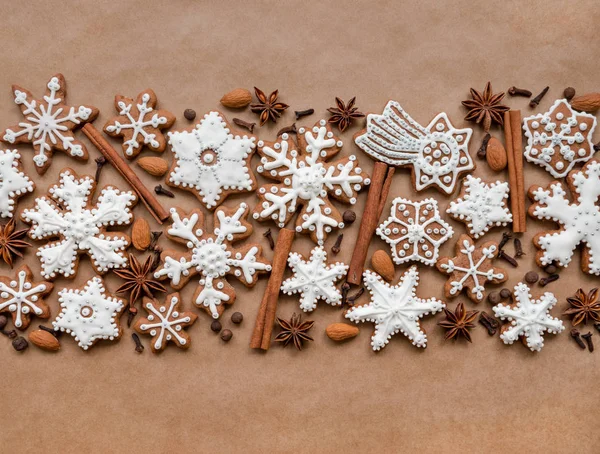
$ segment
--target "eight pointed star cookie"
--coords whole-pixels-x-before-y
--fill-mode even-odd
[[[28,176],[23,172],[20,157],[20,155],[17,150],[0,150],[0,217],[4,218],[13,216],[13,212],[16,206],[16,200],[29,192],[33,192],[35,186]]]

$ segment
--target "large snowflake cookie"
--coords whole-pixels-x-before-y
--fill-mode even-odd
[[[338,306],[342,304],[342,296],[340,291],[336,288],[335,283],[346,275],[349,266],[339,262],[327,265],[327,254],[322,246],[317,246],[312,250],[310,260],[305,260],[303,256],[295,252],[290,253],[288,259],[288,265],[294,273],[292,277],[283,282],[281,289],[282,292],[289,295],[299,293],[301,294],[300,301],[300,308],[305,312],[310,312],[316,309],[318,300],[321,299],[333,306]]]
[[[87,282],[83,289],[64,289],[59,292],[59,301],[61,310],[53,324],[54,329],[69,333],[83,350],[87,350],[97,341],[103,339],[113,340],[119,338],[121,334],[120,316],[125,306],[122,300],[107,293],[102,278],[96,276]]]
[[[499,284],[507,280],[508,276],[504,269],[493,266],[493,261],[499,253],[498,244],[493,241],[487,242],[476,248],[472,239],[467,235],[461,235],[455,247],[455,257],[443,257],[435,264],[438,270],[449,276],[444,288],[446,297],[450,298],[458,296],[462,290],[467,290],[467,296],[476,303],[482,302],[485,295],[485,283]]]
[[[398,196],[392,203],[390,217],[377,228],[376,233],[390,245],[394,263],[399,264],[411,261],[418,261],[428,265],[433,266],[438,259],[440,246],[454,235],[452,227],[442,220],[439,211],[437,201],[431,198],[416,202]]]
[[[540,351],[544,345],[543,332],[555,334],[562,332],[565,328],[561,320],[550,315],[550,310],[556,305],[557,300],[551,292],[545,292],[539,300],[533,300],[528,286],[519,282],[514,288],[514,299],[516,304],[512,305],[499,304],[493,307],[494,315],[499,318],[510,322],[503,327],[500,337],[505,344],[513,344],[518,338],[522,336],[523,341],[531,351]]]
[[[0,150],[0,218],[12,217],[16,204],[16,200],[20,197],[34,190],[35,186],[28,176],[23,172],[20,159],[20,155],[17,150]]]
[[[15,102],[21,109],[24,119],[17,125],[7,129],[1,134],[2,140],[10,144],[21,143],[32,143],[37,154],[33,157],[38,173],[43,174],[51,164],[53,150],[60,150],[77,159],[87,160],[89,154],[84,144],[74,138],[73,130],[96,118],[99,111],[95,107],[82,105],[77,107],[71,107],[65,104],[66,92],[66,83],[62,74],[57,74],[51,78],[47,85],[46,93],[42,100],[35,99],[29,91],[16,85],[12,87]]]
[[[190,131],[177,131],[168,133],[169,141],[175,158],[167,181],[170,186],[179,187],[194,193],[208,209],[213,209],[224,201],[228,194],[254,191],[256,187],[256,181],[249,164],[255,148],[255,137],[246,135],[241,136],[233,134],[229,123],[221,113],[215,111],[205,114],[202,120]]]
[[[244,284],[250,287],[256,284],[258,274],[270,271],[272,266],[262,257],[262,251],[259,245],[251,244],[237,248],[232,243],[251,236],[252,226],[246,220],[249,210],[247,204],[243,203],[234,209],[220,208],[214,213],[214,228],[212,234],[202,230],[204,220],[202,212],[196,208],[187,214],[178,208],[171,208],[172,227],[167,230],[167,236],[173,240],[186,245],[189,252],[183,253],[173,250],[165,250],[161,255],[163,266],[155,272],[155,278],[170,278],[172,288],[182,289],[192,276],[199,274],[198,287],[194,295],[194,301],[196,305],[203,308],[216,319],[224,310],[224,304],[233,304],[236,296],[234,288],[225,280],[226,275],[233,274]]]
[[[412,167],[412,178],[415,189],[420,191],[432,186],[446,194],[452,193],[461,174],[473,170],[475,165],[468,151],[468,146],[473,130],[469,128],[456,129],[450,122],[446,113],[439,113],[427,127],[422,126],[409,116],[397,101],[389,101],[381,115],[369,114],[367,118],[367,127],[355,135],[354,140],[359,147],[373,158],[391,165],[401,167]]]
[[[61,172],[59,183],[48,189],[49,199],[45,196],[36,199],[34,208],[24,210],[21,214],[22,220],[33,225],[28,233],[33,240],[60,238],[39,248],[37,254],[40,258],[42,275],[47,279],[54,278],[59,274],[73,279],[77,270],[80,253],[86,253],[91,259],[96,272],[102,274],[113,268],[119,268],[127,265],[127,259],[123,251],[130,245],[130,237],[121,233],[107,233],[106,229],[110,226],[130,224],[133,217],[131,210],[138,198],[131,192],[123,192],[111,186],[104,187],[96,203],[92,204],[91,197],[96,185],[95,181],[89,176],[78,177],[72,169],[65,169]]]
[[[10,312],[13,320],[14,326],[18,329],[24,330],[30,325],[32,315],[41,318],[46,319],[50,317],[50,309],[43,299],[53,290],[53,284],[47,281],[39,282],[33,282],[33,276],[31,270],[27,265],[23,265],[16,273],[16,278],[11,278],[7,276],[0,276],[0,312]]]
[[[530,187],[528,194],[534,204],[529,207],[529,215],[542,220],[550,220],[561,225],[558,230],[542,232],[535,235],[533,239],[534,244],[539,250],[536,257],[537,264],[543,267],[554,262],[563,267],[568,266],[572,259],[575,250],[580,243],[584,243],[581,266],[584,272],[595,275],[600,275],[600,160],[591,160],[580,170],[570,172],[567,178],[567,185],[574,199],[574,203],[570,203],[566,192],[561,182],[555,181],[545,188],[537,186]]]
[[[594,153],[594,148],[592,140],[592,135],[597,123],[595,116],[587,113],[575,112],[564,98],[555,102],[548,112],[531,116],[525,118],[523,126],[528,142],[524,153],[527,160],[544,168],[556,178],[565,177],[572,168],[579,162],[585,163],[590,160]]]
[[[365,305],[352,307],[346,314],[346,318],[357,323],[366,321],[375,323],[375,332],[372,338],[371,344],[374,351],[378,351],[387,345],[392,336],[400,331],[417,347],[427,347],[427,337],[419,322],[424,315],[433,314],[442,311],[445,306],[443,302],[434,298],[423,299],[416,296],[416,288],[419,282],[419,274],[416,266],[412,266],[404,274],[397,285],[393,286],[387,283],[376,273],[366,270],[363,275],[364,284],[371,294],[370,302]]]
[[[280,227],[284,227],[299,210],[296,225],[296,232],[308,232],[315,243],[323,244],[329,232],[334,228],[344,228],[342,216],[330,200],[330,196],[344,203],[356,204],[357,192],[371,181],[358,165],[356,157],[352,155],[333,162],[327,161],[341,150],[343,142],[334,136],[330,126],[325,120],[321,120],[312,128],[298,128],[297,146],[286,132],[274,142],[258,141],[258,152],[261,157],[261,163],[256,172],[281,183],[263,185],[257,193],[261,201],[254,210],[253,217],[258,220],[274,220]]]
[[[505,226],[512,221],[512,215],[509,210],[506,203],[509,195],[509,183],[497,181],[490,184],[485,183],[479,178],[468,175],[463,182],[462,192],[456,200],[451,202],[446,212],[455,219],[465,223],[471,236],[475,238],[482,236],[493,226]]]

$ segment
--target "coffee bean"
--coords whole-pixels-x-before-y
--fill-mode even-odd
[[[524,279],[529,284],[535,284],[539,279],[539,274],[533,271],[528,271],[530,272],[527,272]]]
[[[29,344],[27,340],[23,337],[21,336],[17,336],[12,342],[12,346],[16,351],[21,352],[28,348]]]
[[[184,116],[187,120],[192,121],[196,118],[196,112],[192,109],[185,109],[184,114]]]
[[[545,268],[545,272],[549,274],[555,274],[558,270],[556,266],[554,265],[549,265]]]
[[[231,330],[226,329],[221,332],[221,339],[225,342],[227,342],[231,340],[233,336],[233,334]]]
[[[210,327],[213,332],[218,333],[221,331],[222,327],[221,323],[217,320],[213,320]]]
[[[502,299],[507,299],[512,297],[512,292],[507,288],[503,288],[500,292],[500,294],[499,294]]]
[[[498,292],[494,291],[490,293],[489,292],[488,299],[489,303],[494,304],[494,305],[500,302],[501,300],[500,294]]]
[[[243,314],[240,312],[236,312],[231,315],[231,320],[234,324],[238,324],[242,323],[243,319]]]
[[[349,225],[356,221],[356,214],[354,211],[350,210],[346,210],[342,215],[343,221],[345,225]]]

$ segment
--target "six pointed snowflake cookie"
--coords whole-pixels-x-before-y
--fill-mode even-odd
[[[175,121],[175,116],[166,110],[155,110],[157,103],[157,98],[153,90],[147,89],[137,95],[136,100],[119,95],[115,96],[115,107],[120,115],[110,119],[104,127],[104,132],[113,137],[123,136],[122,150],[126,158],[131,159],[135,158],[145,146],[156,152],[163,152],[166,146],[166,140],[161,130],[169,128]]]
[[[295,252],[290,253],[288,259],[288,263],[294,275],[283,282],[281,289],[282,292],[289,295],[299,293],[301,294],[300,301],[300,308],[305,312],[310,312],[316,309],[318,300],[321,299],[333,306],[338,306],[342,304],[342,295],[335,285],[335,282],[344,277],[348,271],[348,266],[339,262],[327,265],[327,254],[321,245],[312,249],[310,260],[305,260],[303,256]]]
[[[390,245],[394,262],[400,264],[411,261],[418,261],[433,267],[438,258],[440,246],[453,236],[453,228],[441,219],[436,200],[430,198],[417,202],[412,201],[399,197],[393,200],[390,217],[377,228],[376,233]]]
[[[456,200],[451,202],[449,207],[446,212],[455,219],[466,224],[470,235],[475,238],[482,236],[493,226],[505,226],[512,221],[512,215],[507,207],[507,201],[509,194],[509,183],[497,181],[488,185],[479,178],[469,175],[464,180],[461,194]]]
[[[600,160],[591,160],[580,170],[571,171],[567,178],[567,184],[575,202],[570,203],[566,192],[561,182],[555,181],[546,188],[533,185],[529,190],[528,195],[534,203],[529,209],[529,214],[533,217],[543,220],[550,220],[561,225],[559,229],[536,234],[533,240],[534,244],[539,250],[536,257],[536,261],[539,266],[543,267],[555,262],[560,266],[567,267],[571,261],[575,250],[581,242],[585,244],[582,253],[582,270],[587,273],[600,276]]]
[[[225,279],[226,275],[233,274],[244,284],[249,287],[255,285],[259,273],[271,271],[271,266],[262,256],[261,246],[251,244],[238,248],[232,244],[250,236],[252,232],[252,226],[246,220],[249,210],[247,204],[241,203],[237,209],[219,208],[214,214],[214,227],[212,235],[202,230],[204,223],[202,211],[195,209],[187,214],[177,208],[171,208],[172,227],[167,230],[167,236],[173,240],[186,245],[189,252],[183,253],[172,250],[166,250],[160,255],[164,265],[154,273],[155,278],[168,278],[171,282],[171,286],[177,290],[181,289],[193,275],[200,274],[199,285],[194,295],[194,301],[196,305],[203,308],[216,319],[224,310],[224,304],[232,304],[235,300],[235,290]]]
[[[454,192],[457,181],[461,174],[473,170],[475,165],[468,151],[468,146],[472,133],[470,128],[457,129],[450,122],[446,113],[439,113],[427,127],[423,127],[409,116],[397,102],[389,101],[381,115],[369,114],[367,118],[367,127],[355,135],[354,140],[359,147],[373,158],[391,165],[401,167],[412,167],[412,177],[415,190],[420,191],[432,186],[446,194]]]
[[[315,243],[322,245],[332,228],[344,228],[342,216],[332,203],[330,197],[344,203],[356,204],[357,192],[371,181],[358,165],[354,155],[332,162],[327,161],[341,150],[343,142],[334,136],[330,125],[324,120],[320,120],[312,129],[302,127],[298,129],[298,146],[286,132],[275,142],[258,141],[258,152],[261,157],[261,165],[257,168],[257,172],[281,183],[264,185],[257,191],[261,202],[256,207],[253,214],[254,219],[261,221],[271,219],[275,221],[279,227],[284,227],[299,210],[296,225],[296,232],[308,232]]]
[[[594,153],[594,148],[592,140],[592,135],[597,123],[595,116],[587,113],[575,112],[564,98],[555,102],[548,112],[524,118],[523,128],[528,141],[524,154],[527,160],[544,168],[556,178],[565,177],[572,168],[579,162],[584,163],[590,160]]]
[[[51,78],[47,85],[46,95],[39,101],[28,91],[16,85],[12,87],[15,104],[20,106],[24,119],[17,125],[7,129],[1,135],[3,141],[11,144],[20,143],[32,143],[37,154],[33,157],[38,173],[43,174],[51,164],[53,150],[60,150],[77,159],[87,160],[89,154],[84,144],[74,138],[73,130],[81,126],[85,123],[93,121],[98,116],[98,108],[83,105],[76,107],[67,106],[64,102],[66,97],[66,83],[62,74],[57,74]]]
[[[461,235],[455,247],[456,256],[452,258],[446,257],[441,258],[436,264],[438,270],[449,276],[444,288],[446,297],[450,298],[458,296],[462,290],[467,290],[467,296],[476,303],[483,301],[485,294],[485,283],[499,284],[507,280],[508,276],[504,269],[493,266],[492,261],[498,254],[498,244],[493,241],[487,242],[477,248],[472,239],[467,235]]]
[[[20,214],[23,221],[32,225],[28,235],[35,240],[60,238],[39,248],[37,254],[40,258],[43,277],[47,279],[55,278],[60,274],[73,279],[77,268],[80,253],[86,253],[91,259],[95,271],[100,274],[106,273],[109,269],[127,266],[127,258],[123,252],[130,243],[129,237],[121,233],[106,233],[106,227],[117,225],[129,225],[132,220],[131,208],[137,201],[137,197],[131,192],[122,192],[111,186],[104,187],[95,205],[92,204],[91,197],[96,185],[95,181],[89,176],[78,177],[72,169],[65,169],[61,172],[59,184],[49,187],[49,199],[45,196],[36,199],[34,208],[25,210]]]
[[[35,185],[22,170],[20,155],[17,150],[0,150],[0,218],[12,217],[16,204],[16,199],[24,195],[29,192],[33,192]]]
[[[170,186],[182,188],[195,194],[208,209],[213,209],[224,201],[228,194],[254,191],[256,184],[255,178],[250,168],[249,163],[255,148],[255,137],[246,135],[241,136],[233,134],[230,125],[221,113],[213,111],[204,115],[203,119],[196,125],[192,131],[177,131],[168,133],[169,141],[175,158],[173,162],[167,182]]]
[[[552,293],[547,292],[538,300],[533,300],[528,286],[519,282],[514,288],[514,299],[516,304],[512,306],[500,304],[493,307],[494,315],[499,318],[510,322],[503,327],[500,337],[505,344],[513,344],[521,335],[527,347],[532,351],[540,351],[544,345],[543,332],[555,334],[562,332],[565,328],[562,321],[550,315],[550,311],[558,301]]]
[[[102,278],[96,276],[87,282],[83,290],[79,289],[63,289],[58,293],[61,310],[53,324],[54,329],[69,333],[83,350],[87,350],[97,341],[101,339],[115,340],[121,336],[120,316],[125,306],[122,300],[114,297],[106,292]]]

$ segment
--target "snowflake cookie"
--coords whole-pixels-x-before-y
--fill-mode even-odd
[[[195,194],[208,209],[213,209],[224,201],[228,194],[254,191],[256,187],[256,181],[249,164],[255,148],[255,137],[246,135],[241,136],[233,134],[230,124],[221,113],[213,111],[204,115],[203,119],[190,131],[177,131],[168,133],[169,141],[175,158],[167,180],[167,184],[174,187],[180,187]]]
[[[161,303],[155,299],[143,297],[143,306],[148,313],[148,317],[138,319],[133,328],[140,334],[146,334],[152,336],[151,348],[154,353],[158,353],[164,350],[169,342],[173,342],[177,347],[185,349],[189,348],[191,344],[189,336],[183,329],[194,324],[198,316],[190,312],[181,312],[181,301],[179,293],[174,293],[167,296],[165,302]]]
[[[444,288],[446,298],[456,297],[463,290],[467,290],[467,296],[476,303],[483,301],[486,283],[498,284],[507,280],[508,276],[505,270],[492,265],[492,261],[498,254],[498,243],[493,241],[487,242],[477,248],[472,239],[467,235],[461,235],[455,247],[456,256],[452,258],[446,257],[441,258],[436,264],[438,270],[449,276]]]
[[[54,329],[69,333],[83,350],[87,350],[97,341],[101,339],[115,340],[121,336],[120,316],[125,306],[122,300],[107,294],[102,277],[96,276],[87,282],[83,289],[63,289],[58,293],[61,310],[53,324]]]
[[[329,124],[324,120],[319,120],[312,129],[302,127],[298,129],[297,146],[286,132],[274,142],[258,141],[258,153],[261,157],[261,165],[257,167],[257,172],[281,183],[263,185],[258,192],[261,203],[255,207],[253,218],[260,221],[271,219],[275,221],[279,227],[284,227],[299,210],[296,225],[296,232],[309,232],[314,242],[322,245],[332,228],[344,228],[342,217],[330,200],[330,196],[344,203],[356,204],[356,193],[371,182],[359,166],[354,155],[332,162],[327,161],[341,150],[343,142],[334,135]]]
[[[452,227],[442,220],[438,208],[437,201],[431,198],[416,202],[400,197],[393,200],[390,217],[377,228],[376,233],[390,245],[394,263],[399,264],[411,261],[418,261],[433,267],[438,258],[440,246],[454,234]]]
[[[527,160],[544,168],[556,178],[565,177],[572,168],[579,162],[584,163],[590,160],[594,153],[592,135],[597,123],[595,116],[587,113],[575,112],[564,98],[555,102],[548,112],[527,117],[524,119],[523,128],[527,139],[527,143],[524,154]]]
[[[562,332],[565,328],[562,321],[550,315],[550,311],[558,301],[552,293],[547,292],[538,300],[532,300],[529,287],[521,282],[514,287],[514,295],[515,305],[509,305],[499,304],[493,307],[494,315],[499,318],[511,322],[503,326],[500,337],[505,344],[513,344],[521,335],[527,347],[532,351],[540,351],[544,345],[543,335],[545,331],[554,334]]]
[[[15,208],[17,199],[29,192],[33,192],[35,185],[23,171],[20,159],[20,155],[17,150],[0,150],[0,217],[4,218],[13,216],[13,212]]]
[[[389,101],[381,115],[369,114],[367,118],[367,127],[354,136],[355,143],[365,152],[375,159],[393,166],[404,167],[412,167],[412,178],[415,189],[420,191],[432,186],[447,195],[454,192],[457,181],[461,174],[473,170],[475,165],[468,151],[468,147],[472,132],[471,128],[456,129],[450,122],[446,113],[439,114],[424,128],[407,114],[397,101]]]
[[[33,275],[30,269],[27,265],[23,265],[18,270],[14,279],[7,276],[0,276],[0,312],[11,312],[14,325],[17,329],[25,330],[30,324],[32,315],[44,319],[50,318],[50,308],[42,299],[46,297],[53,289],[53,284],[45,281],[41,282],[33,282]]]
[[[449,207],[446,212],[453,218],[466,224],[470,235],[475,238],[482,237],[492,226],[505,226],[512,221],[512,215],[507,207],[507,201],[509,194],[509,186],[507,182],[502,182],[498,181],[488,184],[484,182],[479,178],[468,175],[463,181],[462,191],[457,199],[451,202]]]
[[[539,250],[536,257],[536,261],[541,268],[554,262],[563,267],[567,267],[571,261],[575,250],[580,243],[585,243],[582,253],[581,268],[586,273],[600,276],[600,160],[591,160],[582,169],[570,172],[567,178],[567,185],[573,197],[574,202],[570,203],[566,192],[561,182],[555,181],[545,188],[537,186],[531,186],[527,194],[534,203],[529,209],[529,214],[541,220],[550,220],[561,225],[558,230],[542,232],[535,235],[533,239],[534,244]]]
[[[3,141],[11,144],[20,143],[32,143],[37,154],[33,157],[38,173],[43,174],[51,164],[53,150],[60,150],[77,159],[87,160],[89,154],[84,144],[74,138],[73,130],[81,126],[85,123],[93,121],[97,116],[99,111],[95,107],[82,105],[77,107],[67,106],[64,102],[66,95],[66,83],[62,74],[57,74],[51,78],[47,85],[46,95],[39,101],[28,91],[16,85],[12,86],[15,104],[20,106],[24,119],[17,125],[7,129],[1,135]]]
[[[427,337],[424,331],[420,326],[419,319],[426,315],[441,312],[445,306],[443,302],[434,298],[423,299],[416,296],[416,288],[419,282],[419,274],[416,266],[411,266],[400,279],[399,283],[393,286],[385,282],[378,274],[368,270],[363,273],[364,284],[371,294],[370,302],[366,305],[353,307],[345,314],[346,318],[357,323],[366,321],[375,323],[375,330],[371,344],[374,351],[378,351],[387,345],[392,336],[400,331],[417,347],[427,347]]]
[[[196,305],[203,308],[216,319],[224,310],[224,304],[233,304],[236,296],[234,288],[225,280],[226,274],[233,274],[244,284],[249,287],[255,285],[259,273],[271,271],[271,266],[262,256],[262,250],[259,245],[251,244],[238,248],[233,246],[234,242],[247,238],[252,234],[252,225],[246,221],[249,210],[244,202],[234,209],[220,208],[214,213],[214,226],[212,235],[202,230],[204,219],[202,212],[196,208],[187,214],[177,207],[170,210],[173,223],[166,236],[177,242],[185,244],[189,251],[184,253],[166,249],[161,255],[163,266],[154,273],[155,278],[170,278],[172,288],[178,290],[183,288],[190,278],[196,274],[200,274],[199,285],[194,295],[194,301]]]
[[[335,286],[335,282],[344,277],[348,271],[348,266],[339,262],[327,265],[327,254],[322,246],[317,246],[312,250],[310,260],[305,260],[303,256],[295,252],[290,253],[288,259],[289,266],[294,273],[292,277],[283,282],[281,289],[282,292],[289,295],[299,293],[301,294],[300,301],[300,308],[305,312],[310,312],[317,308],[317,300],[321,299],[333,306],[338,306],[342,304],[342,296],[339,290]]]
[[[20,214],[23,221],[32,225],[28,235],[35,240],[48,239],[58,237],[59,239],[39,248],[37,254],[40,258],[43,277],[47,279],[56,278],[59,273],[72,279],[77,271],[80,253],[86,253],[91,259],[95,271],[100,274],[106,273],[109,269],[127,266],[127,258],[123,252],[130,243],[130,237],[121,233],[106,233],[106,227],[117,225],[129,225],[132,221],[131,209],[137,201],[137,197],[131,192],[123,192],[111,186],[104,187],[95,205],[90,201],[96,185],[92,177],[86,176],[79,178],[73,170],[67,168],[61,172],[59,183],[48,190],[49,198],[45,196],[36,199],[34,208],[25,210]]]

